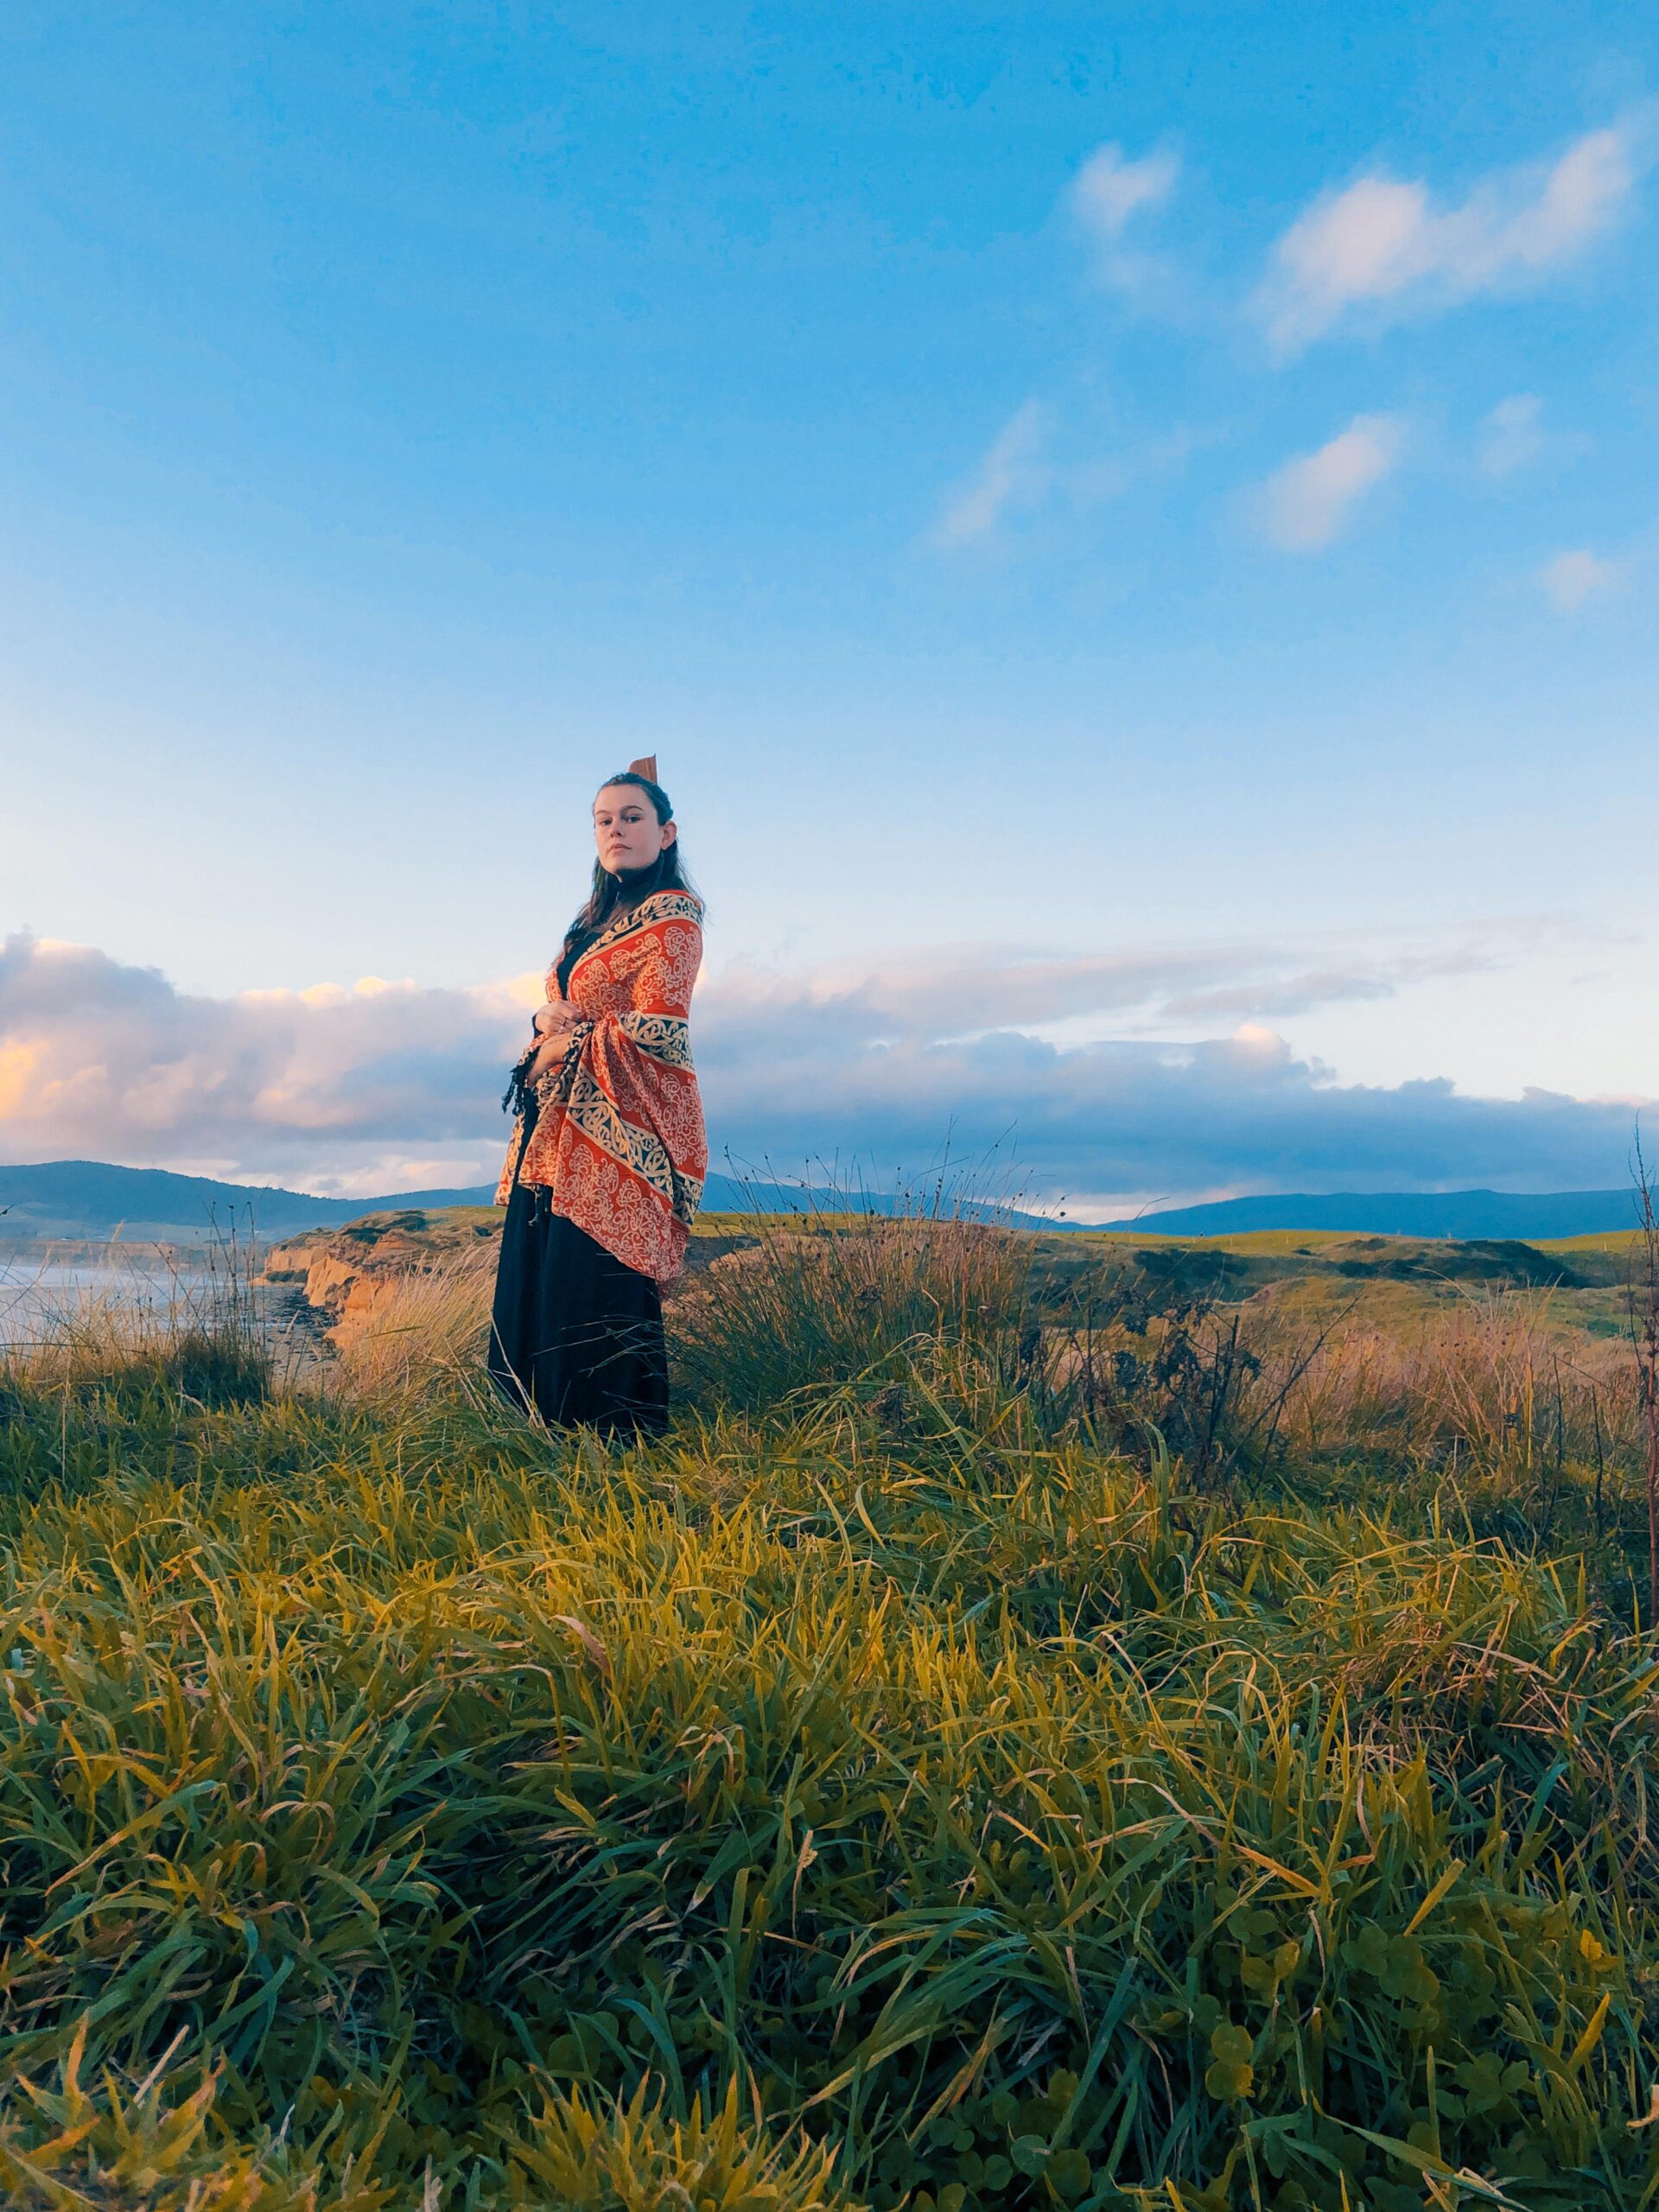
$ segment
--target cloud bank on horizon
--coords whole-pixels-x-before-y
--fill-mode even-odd
[[[1427,967],[1449,974],[1479,954],[1310,968],[1291,947],[1192,947],[1058,959],[1020,946],[943,946],[880,965],[846,962],[788,975],[737,965],[705,979],[696,1001],[693,1033],[715,1157],[787,1173],[834,1159],[884,1177],[921,1174],[945,1152],[1039,1204],[1103,1214],[1140,1203],[1287,1187],[1607,1187],[1623,1178],[1638,1101],[1581,1099],[1536,1090],[1515,1099],[1470,1096],[1444,1079],[1352,1085],[1293,1052],[1267,1019],[1335,1001],[1384,997]],[[179,992],[164,976],[92,949],[14,936],[0,950],[0,1156],[11,1162],[76,1155],[344,1192],[470,1182],[493,1174],[505,1133],[495,1100],[542,985],[534,975],[459,991],[382,981],[213,998]],[[1164,1029],[1232,1018],[1225,1035],[1056,1039],[1043,1029],[1091,1018]]]

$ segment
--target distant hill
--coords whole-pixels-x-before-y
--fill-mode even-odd
[[[0,1168],[0,1244],[8,1240],[104,1239],[118,1233],[130,1241],[192,1243],[229,1230],[232,1213],[245,1232],[250,1214],[259,1238],[269,1241],[391,1210],[487,1205],[494,1185],[406,1191],[343,1198],[100,1162],[64,1160]],[[1635,1225],[1633,1193],[1624,1190],[1523,1194],[1478,1190],[1439,1193],[1272,1194],[1165,1210],[1096,1225],[963,1202],[957,1209],[971,1218],[1003,1220],[1012,1225],[1065,1230],[1099,1226],[1198,1237],[1263,1230],[1319,1230],[1438,1239],[1541,1239],[1627,1230]],[[708,1211],[797,1211],[816,1204],[885,1213],[899,1210],[908,1202],[872,1191],[808,1192],[798,1185],[715,1173],[708,1177],[703,1204]]]
[[[56,1238],[192,1243],[228,1231],[233,1212],[240,1232],[251,1218],[258,1237],[270,1242],[311,1229],[334,1227],[372,1212],[490,1204],[494,1185],[404,1191],[344,1198],[100,1162],[66,1160],[0,1168],[0,1242]],[[1192,1237],[1277,1230],[1401,1236],[1429,1239],[1535,1240],[1627,1230],[1635,1225],[1633,1193],[1621,1190],[1522,1194],[1477,1190],[1438,1193],[1269,1194],[1154,1211],[1097,1225],[963,1202],[955,1209],[970,1217],[1061,1231],[1097,1226]],[[708,1211],[797,1211],[814,1205],[886,1213],[909,1203],[881,1192],[809,1192],[798,1185],[715,1173],[708,1177],[703,1204]]]
[[[1402,1236],[1429,1239],[1535,1240],[1629,1230],[1636,1225],[1634,1193],[1626,1189],[1545,1193],[1511,1193],[1478,1190],[1436,1193],[1278,1194],[1250,1197],[1147,1213],[1103,1225],[1155,1234],[1206,1236],[1278,1230]]]
[[[201,1242],[230,1232],[233,1217],[239,1235],[251,1225],[261,1240],[274,1240],[316,1228],[332,1227],[378,1211],[486,1205],[493,1201],[494,1184],[463,1188],[414,1190],[347,1198],[327,1198],[275,1186],[247,1185],[156,1169],[132,1168],[99,1162],[66,1160],[0,1168],[0,1244],[8,1240],[105,1239],[118,1233],[129,1241],[178,1243]],[[704,1205],[709,1211],[796,1211],[811,1203],[812,1195],[794,1185],[743,1181],[723,1174],[710,1174],[705,1185]],[[833,1202],[878,1212],[893,1211],[900,1203],[881,1193],[849,1192]],[[986,1207],[963,1206],[972,1218],[999,1218],[1023,1226],[1072,1227]]]
[[[330,1198],[281,1188],[241,1185],[156,1169],[136,1169],[98,1162],[67,1160],[0,1168],[0,1238],[104,1238],[118,1232],[130,1240],[184,1243],[211,1238],[216,1217],[219,1233],[228,1234],[234,1214],[238,1234],[246,1232],[250,1208],[257,1234],[264,1239],[346,1222],[365,1212],[392,1205],[428,1207],[486,1203],[494,1196],[493,1189],[435,1190],[346,1199]]]

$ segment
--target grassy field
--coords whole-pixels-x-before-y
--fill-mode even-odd
[[[487,1249],[410,1275],[338,1359],[284,1383],[238,1302],[170,1337],[104,1322],[0,1376],[0,2185],[9,2203],[196,2212],[572,2206],[607,2212],[1014,2212],[1022,2207],[1637,2208],[1659,2203],[1659,1836],[1649,1808],[1659,1713],[1659,1641],[1649,1631],[1642,1432],[1615,1246],[1454,1248],[1366,1239],[1042,1237],[933,1223],[747,1223],[671,1309],[679,1413],[664,1443],[629,1450],[532,1431],[480,1392],[475,1365]]]

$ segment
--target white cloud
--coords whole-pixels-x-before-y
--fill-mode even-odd
[[[1049,487],[1052,474],[1043,458],[1051,428],[1049,411],[1037,400],[1027,400],[996,434],[973,476],[954,496],[934,531],[934,543],[947,549],[982,540],[988,536],[1008,510],[1039,503]]]
[[[1280,238],[1256,303],[1276,347],[1293,352],[1328,333],[1356,308],[1384,315],[1523,287],[1573,260],[1612,227],[1631,197],[1642,164],[1637,130],[1629,122],[1587,132],[1553,162],[1522,165],[1484,177],[1458,205],[1437,205],[1427,184],[1374,173],[1315,201]]]
[[[1357,416],[1344,429],[1317,450],[1293,460],[1269,479],[1260,497],[1263,526],[1274,542],[1291,550],[1314,550],[1329,543],[1344,526],[1357,503],[1396,467],[1404,445],[1404,425],[1399,417],[1382,413]]]
[[[999,430],[975,471],[952,493],[929,537],[933,548],[947,552],[986,543],[1014,516],[1059,510],[1078,518],[1124,494],[1138,484],[1180,471],[1196,451],[1214,442],[1217,433],[1183,426],[1133,448],[1102,453],[1043,404],[1028,400]]]
[[[1067,196],[1071,213],[1094,244],[1101,275],[1121,289],[1136,289],[1162,272],[1160,264],[1125,246],[1125,232],[1137,213],[1160,207],[1172,194],[1180,172],[1179,156],[1171,149],[1162,149],[1138,161],[1127,157],[1121,145],[1112,143],[1102,145],[1087,160],[1071,185]]]
[[[1608,588],[1618,579],[1622,563],[1596,555],[1588,547],[1562,550],[1539,570],[1538,582],[1558,610],[1574,613],[1592,594]]]
[[[1541,402],[1536,394],[1516,394],[1497,404],[1482,422],[1478,446],[1479,464],[1487,474],[1498,479],[1505,478],[1535,460],[1542,449]]]
[[[718,1037],[728,1023],[744,1033],[774,1022],[781,1032],[797,1016],[840,1025],[849,1039],[947,1039],[1106,1015],[1181,1022],[1303,1013],[1319,1006],[1389,995],[1405,983],[1490,966],[1488,953],[1459,948],[1432,956],[1416,955],[1309,969],[1291,949],[1234,941],[1224,945],[1156,946],[1059,957],[998,944],[968,943],[823,964],[804,973],[776,974],[735,963],[704,988],[698,1002],[700,1028]]]
[[[901,1172],[926,1166],[949,1129],[957,1157],[986,1156],[1011,1128],[1033,1192],[1193,1194],[1224,1188],[1618,1184],[1629,1147],[1632,1103],[1532,1093],[1520,1101],[1469,1097],[1440,1079],[1389,1086],[1338,1085],[1274,1032],[1272,1017],[1337,1000],[1376,997],[1432,973],[1484,964],[1478,953],[1312,967],[1289,946],[1151,948],[1065,960],[1002,945],[955,945],[891,962],[775,976],[741,969],[710,977],[698,994],[692,1027],[715,1153],[785,1168],[836,1154]],[[95,950],[16,938],[0,947],[0,1158],[95,1157],[364,1192],[486,1179],[499,1163],[506,1130],[497,1104],[506,1065],[524,1031],[526,980],[457,992],[413,985],[199,998]],[[1086,1014],[1166,1033],[1060,1044],[1031,1034],[1032,1027]],[[1220,1020],[1230,1034],[1169,1039],[1169,1027]]]

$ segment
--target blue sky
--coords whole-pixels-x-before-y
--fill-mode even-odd
[[[1098,9],[512,7],[97,10],[18,4],[0,24],[0,1154],[79,1152],[365,1189],[477,1173],[499,1144],[492,1072],[581,887],[588,801],[607,768],[654,748],[710,904],[703,1055],[716,1142],[913,1161],[955,1112],[970,1148],[1014,1124],[1043,1180],[1108,1202],[1249,1187],[1617,1182],[1637,1103],[1659,1093],[1654,959],[1659,349],[1655,348],[1656,35],[1649,8],[1192,5],[1122,16]]]

